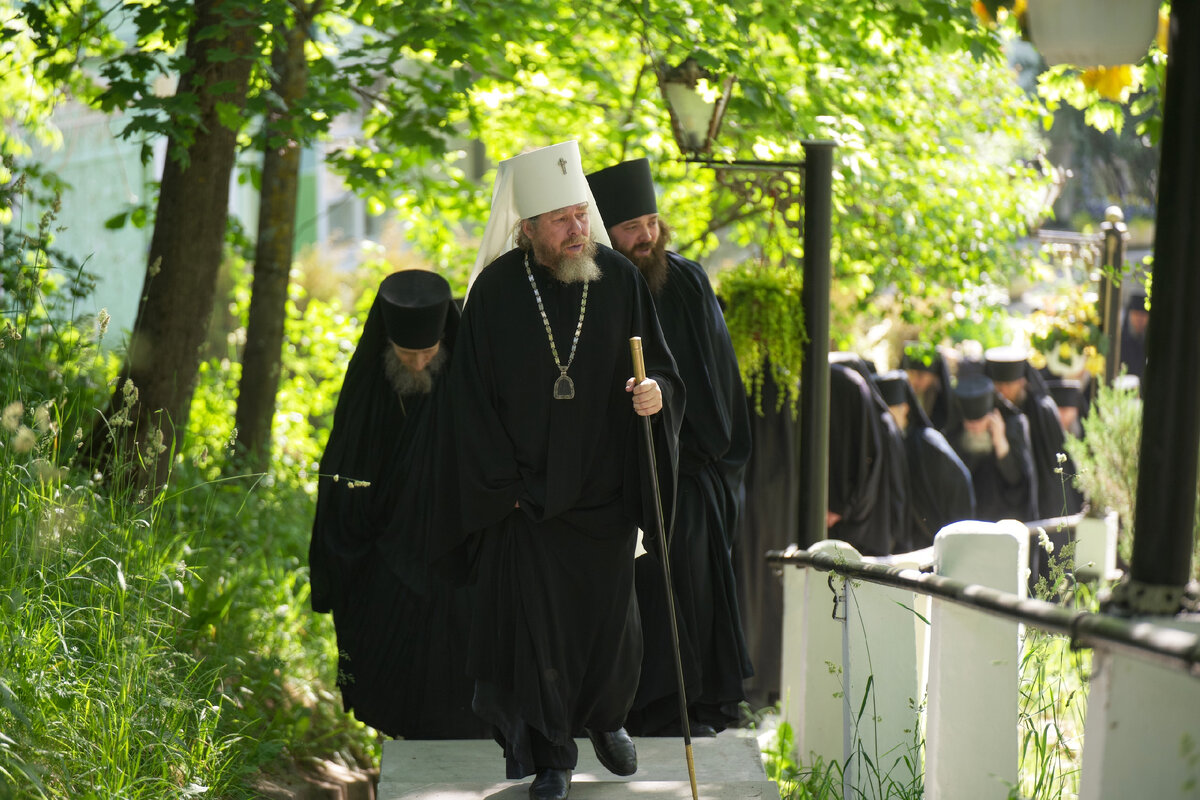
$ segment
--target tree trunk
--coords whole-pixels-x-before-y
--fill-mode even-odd
[[[244,4],[235,0],[198,0],[186,50],[187,66],[180,78],[177,96],[196,96],[195,127],[169,138],[144,286],[126,358],[110,407],[113,413],[94,430],[92,454],[99,467],[122,474],[128,469],[135,484],[152,490],[165,484],[173,451],[182,443],[198,372],[199,353],[213,305],[216,281],[224,250],[231,174],[235,157],[237,131],[222,124],[222,120],[240,120],[245,105],[257,31],[255,20],[243,11]]]
[[[276,75],[273,89],[281,104],[267,125],[253,282],[236,414],[237,444],[246,468],[255,473],[267,470],[271,452],[271,431],[280,376],[290,269],[293,254],[299,168],[302,143],[293,133],[289,115],[306,90],[308,67],[304,50],[308,20],[302,10],[284,34],[284,41],[274,54],[273,63]]]

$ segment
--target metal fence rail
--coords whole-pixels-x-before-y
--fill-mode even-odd
[[[783,581],[781,708],[795,735],[796,752],[810,763],[839,763],[842,768],[843,797],[884,800],[883,784],[908,781],[919,767],[925,800],[1006,800],[1022,782],[1022,755],[1030,737],[1054,736],[1076,759],[1079,800],[1120,800],[1149,795],[1159,800],[1195,800],[1200,773],[1200,615],[1120,616],[1102,603],[1100,613],[1025,597],[1040,538],[1056,535],[1082,547],[1082,551],[1058,550],[1076,569],[1094,571],[1096,549],[1115,548],[1116,519],[1104,519],[1068,517],[1026,523],[963,521],[942,528],[929,549],[881,558],[864,558],[849,543],[833,540],[766,553],[766,559]],[[1054,695],[1051,675],[1059,645],[1043,650],[1020,635],[1022,627],[1061,636],[1072,648],[1092,651],[1088,673],[1072,683],[1065,695]],[[1107,582],[1114,574],[1111,550],[1095,572]],[[1064,729],[1056,721],[1069,707],[1075,715]]]
[[[810,567],[823,572],[832,572],[851,579],[866,581],[928,595],[1041,629],[1069,636],[1073,648],[1092,648],[1105,647],[1134,653],[1200,678],[1200,636],[1150,623],[1104,614],[1069,609],[1041,600],[1026,598],[989,588],[914,569],[894,567],[884,563],[847,563],[827,554],[813,553],[793,547],[785,551],[771,551],[766,554],[767,562],[779,566]]]

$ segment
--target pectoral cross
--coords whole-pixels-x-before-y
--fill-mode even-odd
[[[567,173],[566,169],[567,163],[564,158],[560,158],[557,163],[559,165],[563,175],[566,175]]]

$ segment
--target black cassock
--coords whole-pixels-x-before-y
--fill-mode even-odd
[[[779,699],[782,637],[783,588],[778,569],[765,561],[765,552],[782,549],[795,542],[800,525],[799,480],[799,427],[786,400],[775,410],[784,390],[773,381],[769,364],[764,364],[761,404],[763,413],[751,416],[753,454],[746,471],[746,502],[739,534],[735,543],[734,566],[747,646],[755,674],[745,682],[748,702],[756,708],[772,705]]]
[[[970,472],[943,435],[935,428],[918,401],[910,385],[906,385],[909,406],[908,425],[904,438],[908,469],[908,536],[905,549],[916,550],[932,545],[934,536],[942,527],[956,521],[975,518],[976,505]]]
[[[933,369],[939,380],[939,387],[927,415],[933,428],[944,433],[948,429],[959,422],[961,415],[954,397],[949,367],[945,359],[938,353]]]
[[[664,511],[670,525],[679,423],[683,407],[683,388],[658,323],[648,286],[631,262],[609,248],[599,245],[596,260],[604,275],[589,284],[586,314],[569,374],[576,390],[573,400],[554,399],[553,390],[559,375],[519,249],[499,257],[479,274],[465,306],[450,383],[456,422],[463,528],[478,540],[476,612],[472,623],[468,671],[476,681],[474,710],[493,725],[506,756],[508,778],[521,778],[541,767],[573,767],[577,756],[574,739],[585,727],[605,731],[622,727],[636,691],[642,655],[641,627],[634,589],[634,552],[638,525],[653,533],[652,499],[642,451],[643,427],[624,384],[633,375],[628,338],[641,336],[647,375],[660,383],[665,407],[653,419]],[[579,317],[583,283],[561,283],[530,259],[562,364],[567,362]]]
[[[829,469],[828,510],[842,516],[828,531],[829,538],[847,541],[863,555],[882,556],[892,553],[896,544],[905,538],[906,468],[903,440],[886,404],[873,385],[860,358],[831,364],[830,375]]]
[[[746,396],[727,327],[709,281],[701,265],[668,252],[668,280],[654,299],[658,317],[687,391],[687,402],[679,437],[678,491],[671,543],[671,572],[676,591],[676,608],[690,717],[720,730],[737,717],[737,706],[744,698],[743,679],[753,675],[743,634],[731,553],[745,494],[744,473],[752,442]],[[664,595],[660,548],[652,547],[636,564],[636,585],[645,645],[639,689],[627,726],[633,735],[648,735],[679,727],[678,685],[673,655],[662,643],[670,641],[669,618]]]
[[[1031,449],[1037,484],[1036,514],[1038,519],[1048,519],[1078,513],[1083,507],[1083,497],[1074,484],[1076,469],[1073,461],[1066,453],[1065,436],[1057,406],[1050,394],[1044,376],[1030,365],[1026,363],[1027,393],[1021,409],[1029,422]],[[1042,578],[1050,579],[1051,554],[1045,553],[1042,547],[1030,545],[1030,593],[1036,593],[1038,580]],[[1070,539],[1069,532],[1051,527],[1047,532],[1058,556],[1062,557],[1062,548]],[[1063,462],[1058,460],[1059,453],[1063,455]]]
[[[1025,400],[1020,409],[1028,420],[1033,461],[1037,479],[1037,519],[1047,519],[1076,513],[1082,508],[1082,496],[1074,486],[1072,477],[1075,472],[1074,463],[1068,458],[1060,464],[1057,457],[1060,453],[1065,455],[1065,437],[1057,407],[1041,374],[1030,365],[1026,364],[1027,391]]]
[[[998,521],[1004,519],[1030,521],[1036,518],[1037,496],[1037,479],[1032,458],[1028,421],[1025,416],[1003,397],[996,395],[995,403],[1004,421],[1009,450],[1004,459],[997,459],[992,451],[981,454],[968,452],[962,445],[963,429],[961,422],[947,432],[946,437],[971,474],[976,501],[976,518],[986,521]]]
[[[410,738],[470,738],[487,736],[490,728],[470,710],[473,686],[464,669],[472,590],[455,587],[430,573],[426,565],[429,541],[445,538],[458,520],[447,512],[454,488],[437,480],[439,461],[445,456],[448,417],[443,376],[436,377],[432,394],[405,395],[402,402],[385,378],[382,358],[388,342],[377,300],[371,309],[339,394],[332,430],[321,459],[318,497],[309,555],[313,610],[333,613],[339,651],[338,680],[345,708],[361,721],[389,735]],[[443,348],[452,349],[455,309],[451,307]]]
[[[1120,365],[1124,367],[1126,373],[1137,377],[1140,381],[1144,381],[1144,377],[1146,361],[1146,333],[1144,329],[1141,334],[1135,334],[1129,321],[1129,311],[1125,310],[1122,321],[1119,353]]]

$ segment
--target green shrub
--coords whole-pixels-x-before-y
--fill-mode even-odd
[[[5,606],[0,635],[0,726],[7,734],[7,748],[0,751],[0,774],[17,796],[152,798],[227,791],[235,773],[236,739],[218,729],[225,705],[216,691],[219,677],[213,665],[177,647],[177,630],[186,618],[183,581],[189,578],[184,538],[165,524],[159,507],[109,501],[92,486],[6,458],[0,496],[5,512],[0,531],[0,596]]]
[[[1114,509],[1120,517],[1120,531],[1118,541],[1118,556],[1124,564],[1128,564],[1132,555],[1142,421],[1142,403],[1137,388],[1117,388],[1101,385],[1084,422],[1085,434],[1083,439],[1068,435],[1065,446],[1076,467],[1075,483],[1098,509]],[[1200,504],[1197,503],[1193,528],[1194,543],[1192,565],[1192,579],[1200,579],[1200,540],[1196,539],[1196,532],[1200,530]]]

